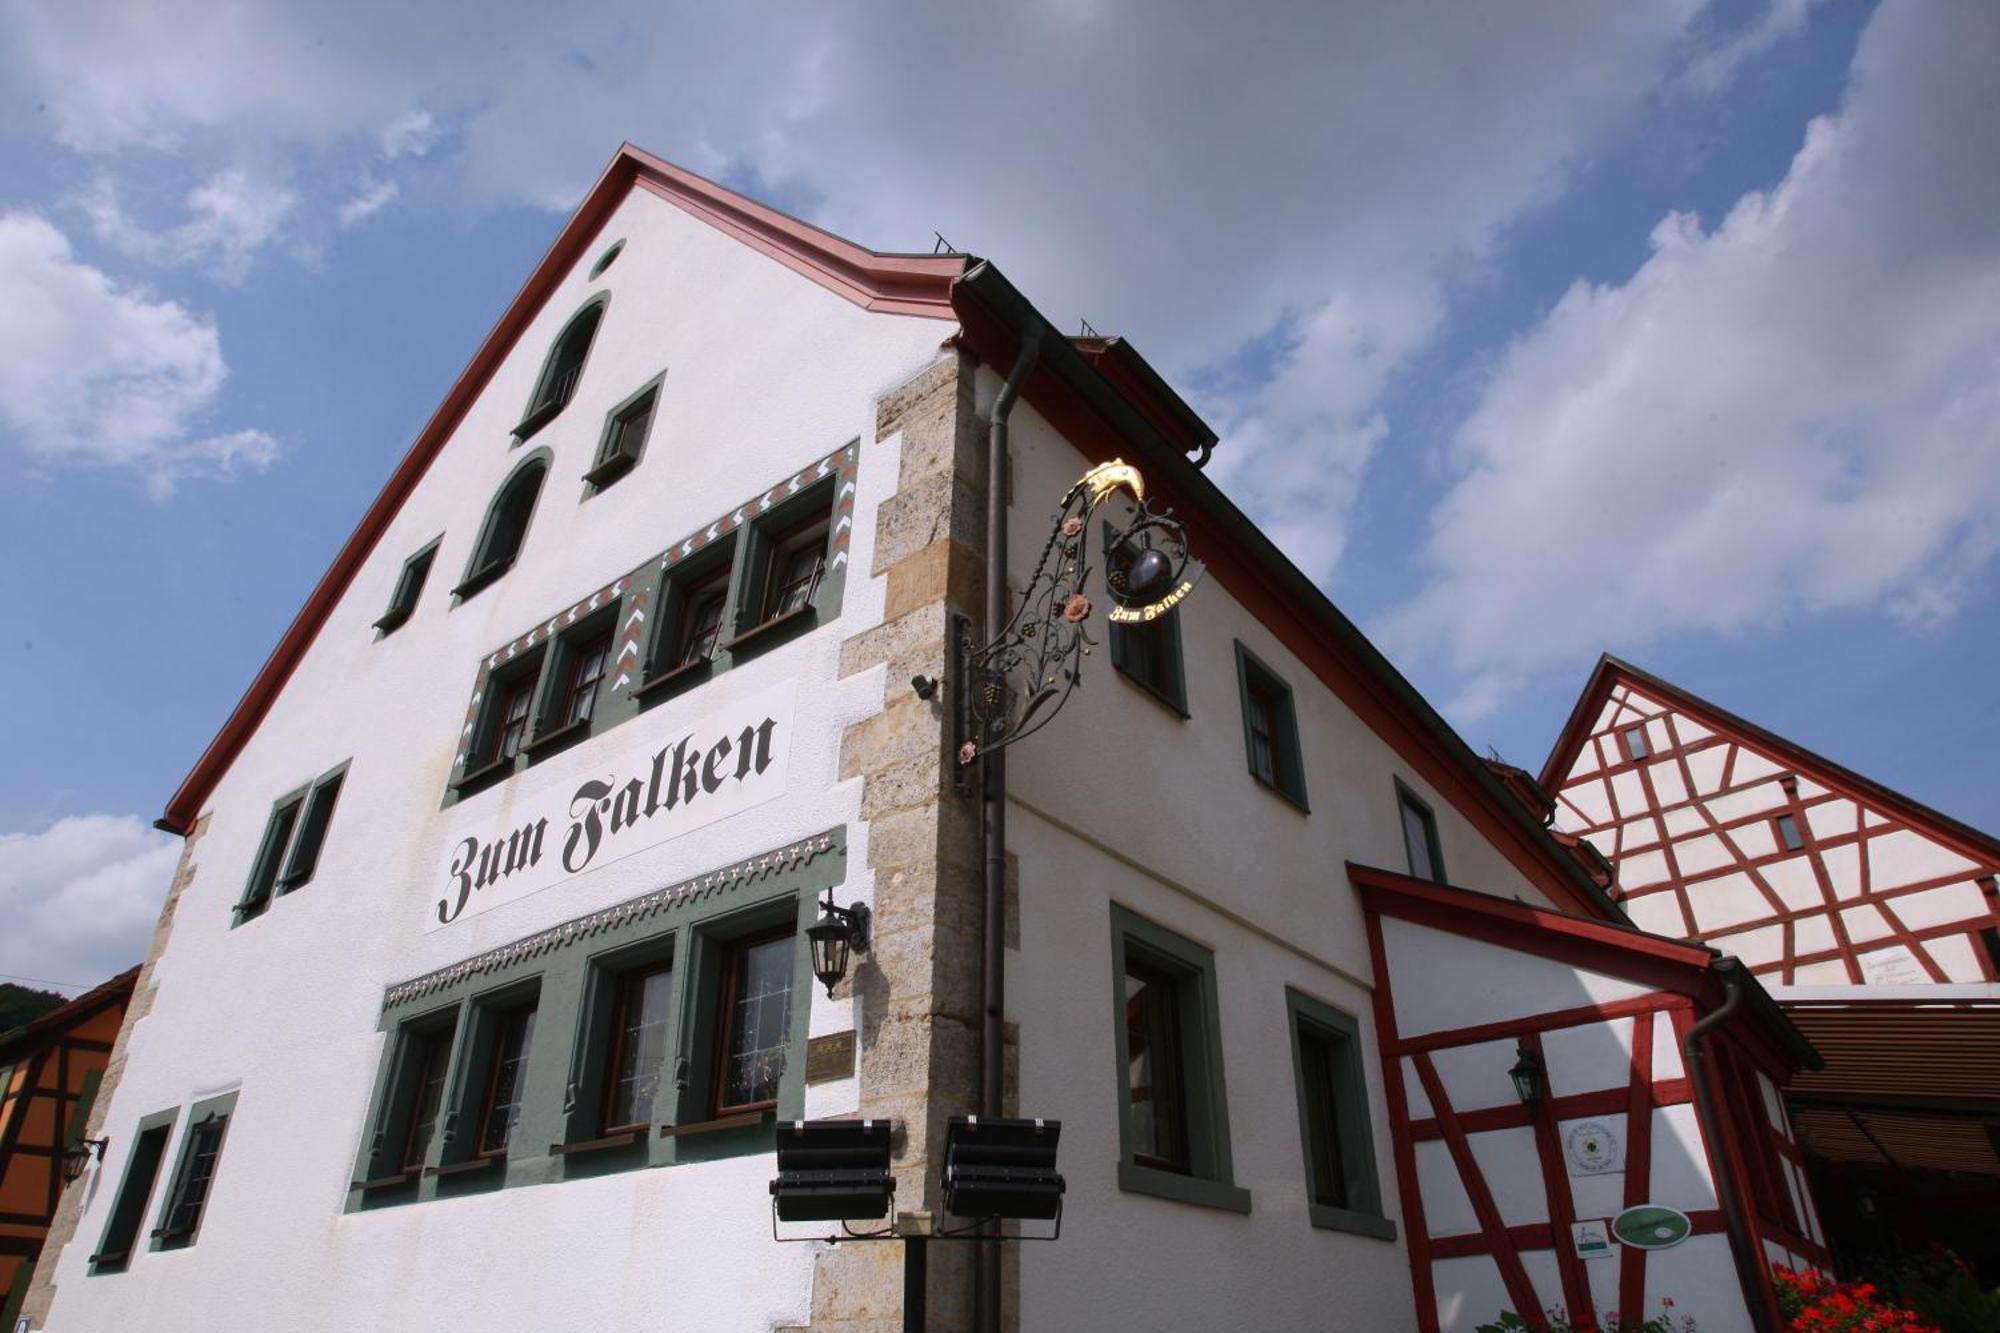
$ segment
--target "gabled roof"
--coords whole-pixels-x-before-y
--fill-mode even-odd
[[[1208,569],[1337,695],[1554,901],[1614,921],[1623,916],[1591,874],[1552,837],[1363,634],[1201,471],[1217,435],[1123,338],[1066,339],[988,262],[965,255],[915,256],[872,252],[628,146],[619,151],[466,368],[320,582],[208,749],[169,802],[159,827],[184,834],[191,829],[210,793],[261,721],[380,537],[529,320],[590,243],[607,215],[635,188],[655,194],[868,310],[958,321],[962,345],[989,365],[1006,368],[1031,330],[1043,349],[1023,395],[1077,447],[1103,461],[1122,454],[1139,460],[1162,502],[1179,507]]]
[[[128,1003],[141,968],[135,965],[63,1005],[40,1016],[26,1024],[0,1034],[0,1064],[11,1063],[21,1056],[43,1046],[62,1032],[113,1005]]]
[[[1823,785],[1863,804],[1897,816],[1974,860],[2000,861],[2000,840],[1859,774],[1800,745],[1744,719],[1695,694],[1608,653],[1602,655],[1543,766],[1541,785],[1552,792],[1560,789],[1612,690],[1623,683],[1695,717],[1711,730],[1759,751]]]
[[[337,555],[211,743],[169,801],[157,827],[184,835],[192,828],[208,796],[263,719],[331,613],[402,506],[527,325],[595,237],[603,223],[634,188],[670,202],[867,310],[953,320],[952,285],[970,260],[966,255],[923,256],[876,253],[627,145],[623,144],[464,369]]]

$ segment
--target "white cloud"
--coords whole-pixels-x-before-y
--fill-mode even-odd
[[[360,192],[341,204],[336,214],[339,225],[344,228],[352,226],[378,213],[399,195],[399,187],[395,181],[371,182]]]
[[[1811,11],[1823,0],[1771,0],[1761,17],[1691,60],[1679,79],[1680,85],[1697,94],[1713,94],[1726,86],[1747,63],[1768,51],[1782,40],[1802,32]]]
[[[300,205],[297,192],[289,188],[255,181],[242,171],[226,170],[196,185],[185,198],[188,220],[168,229],[150,229],[133,219],[123,207],[116,185],[108,176],[99,176],[77,200],[98,238],[124,255],[157,265],[199,264],[225,282],[238,283],[246,276],[258,252],[280,238],[281,230]]]
[[[786,3],[756,8],[474,2],[253,5],[191,0],[169,21],[155,8],[31,7],[16,44],[22,73],[65,143],[98,154],[171,140],[245,158],[332,161],[340,144],[405,162],[450,125],[452,156],[425,169],[457,174],[466,198],[569,207],[623,138],[710,175],[764,181],[780,200],[871,246],[928,249],[933,229],[1001,264],[1056,319],[1126,333],[1180,380],[1281,329],[1283,355],[1248,387],[1203,402],[1228,437],[1216,473],[1317,576],[1332,572],[1361,472],[1383,436],[1382,394],[1438,336],[1454,282],[1487,261],[1508,223],[1562,193],[1571,169],[1631,124],[1685,55],[1705,0],[1439,10],[1414,23],[1404,3],[1206,5],[1135,0],[1019,6],[1003,15],[946,6]],[[359,204],[344,173],[325,210]],[[932,109],[944,107],[967,133],[939,133]]]
[[[34,460],[49,464],[80,463],[126,467],[139,473],[155,495],[164,496],[182,479],[265,468],[277,454],[277,442],[262,432],[247,429],[212,436],[199,433],[228,374],[214,324],[175,302],[118,284],[101,271],[76,259],[65,235],[44,219],[32,214],[0,214],[0,421]]]
[[[403,156],[422,157],[438,142],[439,130],[432,115],[428,111],[414,110],[397,117],[381,134],[381,150],[384,156],[392,161]]]
[[[0,833],[0,920],[8,924],[0,934],[0,972],[90,987],[142,961],[177,865],[181,843],[131,815],[94,814],[61,819],[39,833]]]
[[[1544,320],[1507,350],[1454,444],[1460,478],[1435,512],[1425,553],[1435,581],[1386,623],[1387,639],[1405,654],[1439,653],[1467,680],[1468,702],[1497,703],[1509,685],[1552,663],[1573,664],[1605,643],[1630,644],[1689,630],[1731,632],[1766,625],[1797,609],[1880,608],[1915,626],[1947,616],[2000,545],[2000,232],[2000,180],[1991,156],[2000,128],[1990,54],[2000,47],[2000,8],[1966,5],[1884,5],[1864,33],[1839,114],[1814,122],[1784,179],[1770,192],[1746,195],[1712,231],[1684,213],[1666,217],[1652,234],[1653,254],[1625,284],[1574,286]]]

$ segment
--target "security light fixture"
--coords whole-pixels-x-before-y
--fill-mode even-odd
[[[1057,1120],[954,1116],[948,1123],[943,1191],[946,1210],[962,1218],[1059,1219],[1065,1182],[1055,1167],[1061,1122]]]
[[[782,1122],[776,1127],[777,1176],[769,1183],[776,1219],[787,1222],[826,1221],[879,1218],[888,1215],[896,1183],[890,1173],[891,1121],[844,1119]]]
[[[829,998],[846,973],[851,952],[868,952],[870,913],[866,906],[858,902],[845,909],[835,905],[830,887],[820,905],[821,919],[805,931],[808,938],[815,975],[826,987]]]
[[[1540,1057],[1523,1044],[1517,1047],[1517,1061],[1509,1072],[1521,1104],[1532,1107],[1542,1099],[1545,1089],[1546,1069]]]
[[[62,1158],[62,1172],[65,1183],[73,1183],[80,1178],[94,1154],[97,1160],[101,1162],[104,1152],[108,1145],[108,1138],[76,1140],[65,1149]]]

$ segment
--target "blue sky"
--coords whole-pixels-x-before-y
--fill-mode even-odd
[[[2000,184],[1995,184],[1997,24],[1991,7],[1793,0],[1438,8],[1416,26],[1403,6],[1031,4],[1008,16],[866,4],[779,6],[750,18],[674,6],[475,4],[131,7],[121,22],[52,3],[0,0],[14,37],[0,63],[0,689],[14,704],[0,787],[0,974],[87,984],[139,955],[172,866],[174,842],[147,829],[430,411],[619,141],[627,139],[882,249],[927,249],[933,231],[994,260],[1060,324],[1124,332],[1196,401],[1225,438],[1212,472],[1479,746],[1537,768],[1599,651],[1611,650],[1971,823],[2000,830],[1994,505],[2000,496]]]

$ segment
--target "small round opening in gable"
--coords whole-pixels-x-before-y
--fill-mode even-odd
[[[613,243],[598,257],[589,273],[589,278],[594,280],[613,264],[620,254],[625,245],[625,240],[621,238]]]

